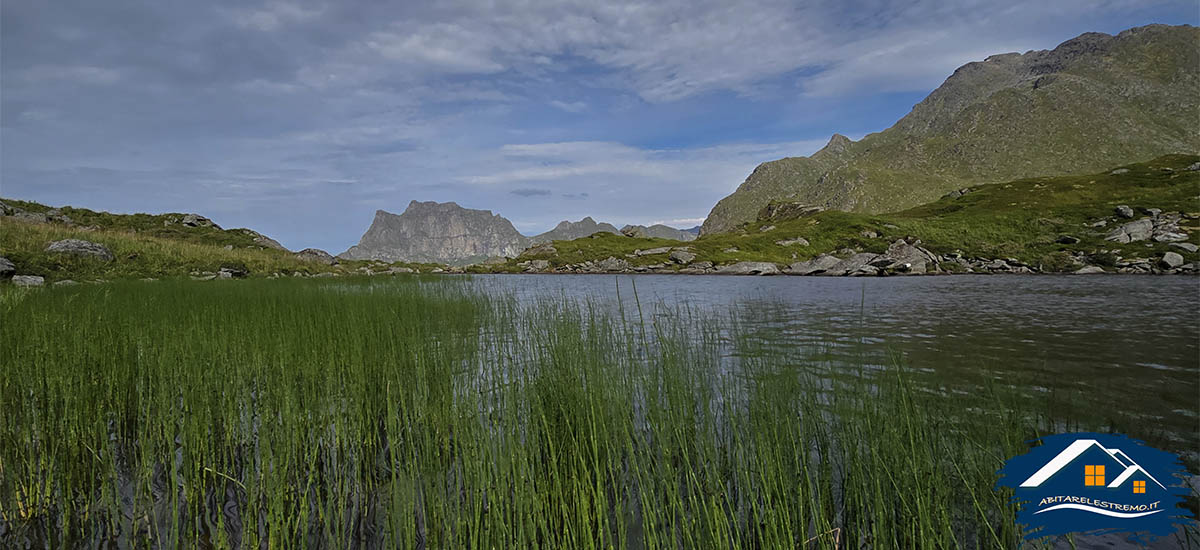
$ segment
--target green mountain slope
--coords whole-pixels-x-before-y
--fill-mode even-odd
[[[1200,267],[1200,157],[1200,155],[1170,155],[1089,175],[1025,178],[1003,183],[978,185],[913,208],[883,215],[828,210],[816,213],[784,202],[762,212],[762,217],[734,231],[704,235],[689,244],[659,239],[640,239],[601,234],[533,249],[501,266],[475,266],[474,271],[550,271],[561,272],[646,271],[655,273],[712,272],[739,261],[772,263],[780,269],[829,254],[842,259],[861,253],[885,254],[901,238],[933,254],[925,272],[957,273],[961,272],[996,273],[1028,272],[1073,272],[1090,265],[1111,272],[1143,273],[1155,270],[1166,253],[1178,254],[1190,273]],[[1152,223],[1157,231],[1130,242],[1109,239],[1120,227]],[[669,255],[679,250],[689,253],[682,260]],[[1124,216],[1116,211],[1122,205],[1129,207]]]
[[[1200,152],[1200,92],[1200,29],[1190,26],[1154,25],[1127,30],[1115,36],[1088,32],[1051,50],[998,55],[961,67],[893,127],[854,142],[838,134],[814,156],[787,158],[761,164],[734,193],[716,203],[701,229],[706,234],[728,231],[753,220],[761,208],[773,200],[796,201],[840,210],[873,213],[898,211],[935,200],[946,192],[971,185],[1032,177],[1080,174],[1167,154]]]

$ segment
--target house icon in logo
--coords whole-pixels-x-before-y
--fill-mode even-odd
[[[1125,453],[1117,448],[1108,449],[1095,439],[1079,439],[1072,443],[1018,486],[1025,488],[1038,487],[1063,470],[1077,469],[1077,465],[1082,463],[1084,468],[1080,483],[1086,487],[1104,487],[1115,489],[1128,485],[1133,494],[1146,494],[1147,488],[1155,485],[1165,491],[1166,487]],[[1118,472],[1115,478],[1110,478],[1109,474]]]
[[[1036,443],[1026,453],[1009,458],[999,473],[998,487],[1012,490],[1011,501],[1018,505],[1017,523],[1021,525],[1026,540],[1069,533],[1100,532],[1128,532],[1133,539],[1145,541],[1175,533],[1181,524],[1194,521],[1182,506],[1191,490],[1179,481],[1186,471],[1178,455],[1151,447],[1120,434],[1085,433],[1065,433],[1044,436],[1030,443]]]

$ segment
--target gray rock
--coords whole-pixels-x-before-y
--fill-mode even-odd
[[[813,275],[822,273],[841,262],[839,258],[826,254],[822,254],[815,258],[805,261],[791,264],[785,269],[785,273],[793,275]]]
[[[1143,211],[1147,214],[1153,217],[1159,216],[1162,212],[1162,210],[1158,208],[1143,208]]]
[[[1086,266],[1075,271],[1074,274],[1101,274],[1106,272],[1103,268],[1096,266]]]
[[[696,256],[695,254],[684,250],[675,250],[670,253],[669,258],[671,261],[679,264],[685,265],[689,264],[695,260]]]
[[[528,267],[527,267],[526,271],[536,272],[545,271],[549,269],[551,265],[548,260],[540,259],[532,260],[527,263]]]
[[[635,250],[635,256],[644,256],[660,254],[665,254],[671,251],[671,247],[660,247],[651,249],[643,250]]]
[[[867,238],[878,238],[878,233],[872,230],[864,230],[860,232],[860,236]]]
[[[70,286],[79,284],[75,281],[70,279],[64,279],[66,280],[61,280],[54,283],[53,282],[53,286]]]
[[[847,276],[855,277],[858,276],[875,276],[885,272],[881,269],[871,265],[865,265],[847,274]]]
[[[249,273],[247,269],[234,266],[222,266],[217,273],[217,277],[222,279],[241,278],[247,276]]]
[[[760,232],[768,232],[773,230],[776,229],[776,225],[769,225],[760,228]]]
[[[1164,268],[1171,269],[1183,265],[1184,261],[1183,257],[1179,253],[1167,251],[1162,257],[1159,262]]]
[[[1149,239],[1153,235],[1154,227],[1154,223],[1152,219],[1148,218],[1145,218],[1124,224],[1112,230],[1105,238],[1106,240],[1121,243],[1126,243],[1145,240]]]
[[[304,261],[320,263],[326,265],[335,265],[338,263],[337,259],[324,250],[313,248],[307,248],[293,254],[295,258]]]
[[[872,253],[857,253],[843,260],[825,270],[822,274],[834,276],[846,275],[856,271],[860,268],[868,264],[873,260],[879,256]]]
[[[1106,226],[1109,222],[1106,220],[1100,220],[1089,225],[1090,227],[1097,228]]]
[[[780,274],[780,270],[775,264],[768,262],[760,262],[744,261],[718,268],[716,272],[719,274],[736,275],[775,275]]]
[[[722,251],[725,253],[735,253],[740,251],[737,247],[729,247],[725,249]]]
[[[44,283],[44,278],[40,276],[24,275],[16,275],[12,277],[12,283],[18,286],[29,287],[42,286]]]
[[[217,227],[210,219],[194,214],[185,214],[180,222],[180,223],[186,226],[193,227]]]
[[[412,273],[415,271],[411,268],[405,267],[392,267],[388,269],[388,273],[393,274],[405,274]]]
[[[15,274],[15,265],[11,261],[4,257],[0,257],[0,280],[12,278]]]
[[[48,217],[43,213],[39,213],[22,211],[18,211],[10,216],[14,219],[27,222],[40,223],[48,223]]]
[[[776,241],[777,245],[786,247],[796,245],[807,246],[811,245],[809,241],[801,237],[798,237],[793,239]]]
[[[697,262],[691,265],[692,268],[703,270],[709,270],[713,269],[714,265],[711,261],[700,261],[702,262]]]
[[[332,272],[322,272],[310,276],[313,278],[328,278],[337,277],[339,274]],[[439,271],[438,269],[434,271]]]
[[[222,248],[227,251],[232,251],[234,247],[232,246],[234,245],[226,245]]]
[[[1191,171],[1200,171],[1200,162],[1196,162],[1188,166],[1186,170]]]
[[[1119,168],[1110,172],[1111,175],[1119,175],[1127,173],[1130,171],[1128,168]]]
[[[936,258],[932,253],[914,244],[910,244],[902,239],[898,239],[892,243],[884,254],[868,263],[873,266],[883,269],[906,273],[926,273],[929,264],[936,264]],[[891,260],[886,263],[882,260]],[[918,245],[920,241],[915,241]]]
[[[1134,212],[1132,208],[1127,205],[1118,205],[1115,209],[1116,215],[1123,218],[1133,218]]]
[[[66,239],[53,242],[47,246],[46,251],[56,253],[96,257],[106,262],[111,261],[115,258],[106,246],[97,243],[76,239]]]
[[[1191,243],[1183,242],[1174,242],[1169,245],[1172,247],[1179,248],[1188,252],[1197,252],[1200,248],[1196,245]]]
[[[616,258],[611,256],[596,263],[596,268],[601,271],[606,272],[614,272],[623,271],[629,269],[630,265],[626,260]]]

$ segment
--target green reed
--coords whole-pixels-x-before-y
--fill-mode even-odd
[[[993,491],[994,473],[1043,423],[1000,387],[966,399],[926,390],[903,367],[849,370],[828,363],[819,352],[771,349],[732,318],[713,320],[683,307],[610,310],[603,303],[547,298],[528,303],[482,295],[465,280],[412,278],[378,280],[125,283],[9,292],[0,296],[0,541],[42,547],[192,548],[1009,548],[1019,544],[1007,493]]]

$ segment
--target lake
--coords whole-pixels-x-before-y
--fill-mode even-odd
[[[723,352],[731,362],[764,346],[795,350],[797,364],[819,361],[855,369],[864,363],[880,369],[899,363],[923,375],[928,382],[952,393],[967,395],[987,384],[1014,385],[1036,400],[1043,394],[1063,417],[1090,419],[1197,458],[1200,439],[1195,428],[1200,414],[1200,281],[1190,277],[1112,276],[973,276],[862,278],[820,277],[756,277],[649,275],[474,275],[472,284],[496,296],[507,296],[526,303],[548,295],[588,301],[636,321],[639,301],[647,324],[656,316],[671,315],[674,308],[688,308],[718,324],[737,323],[757,341],[728,342]]]

